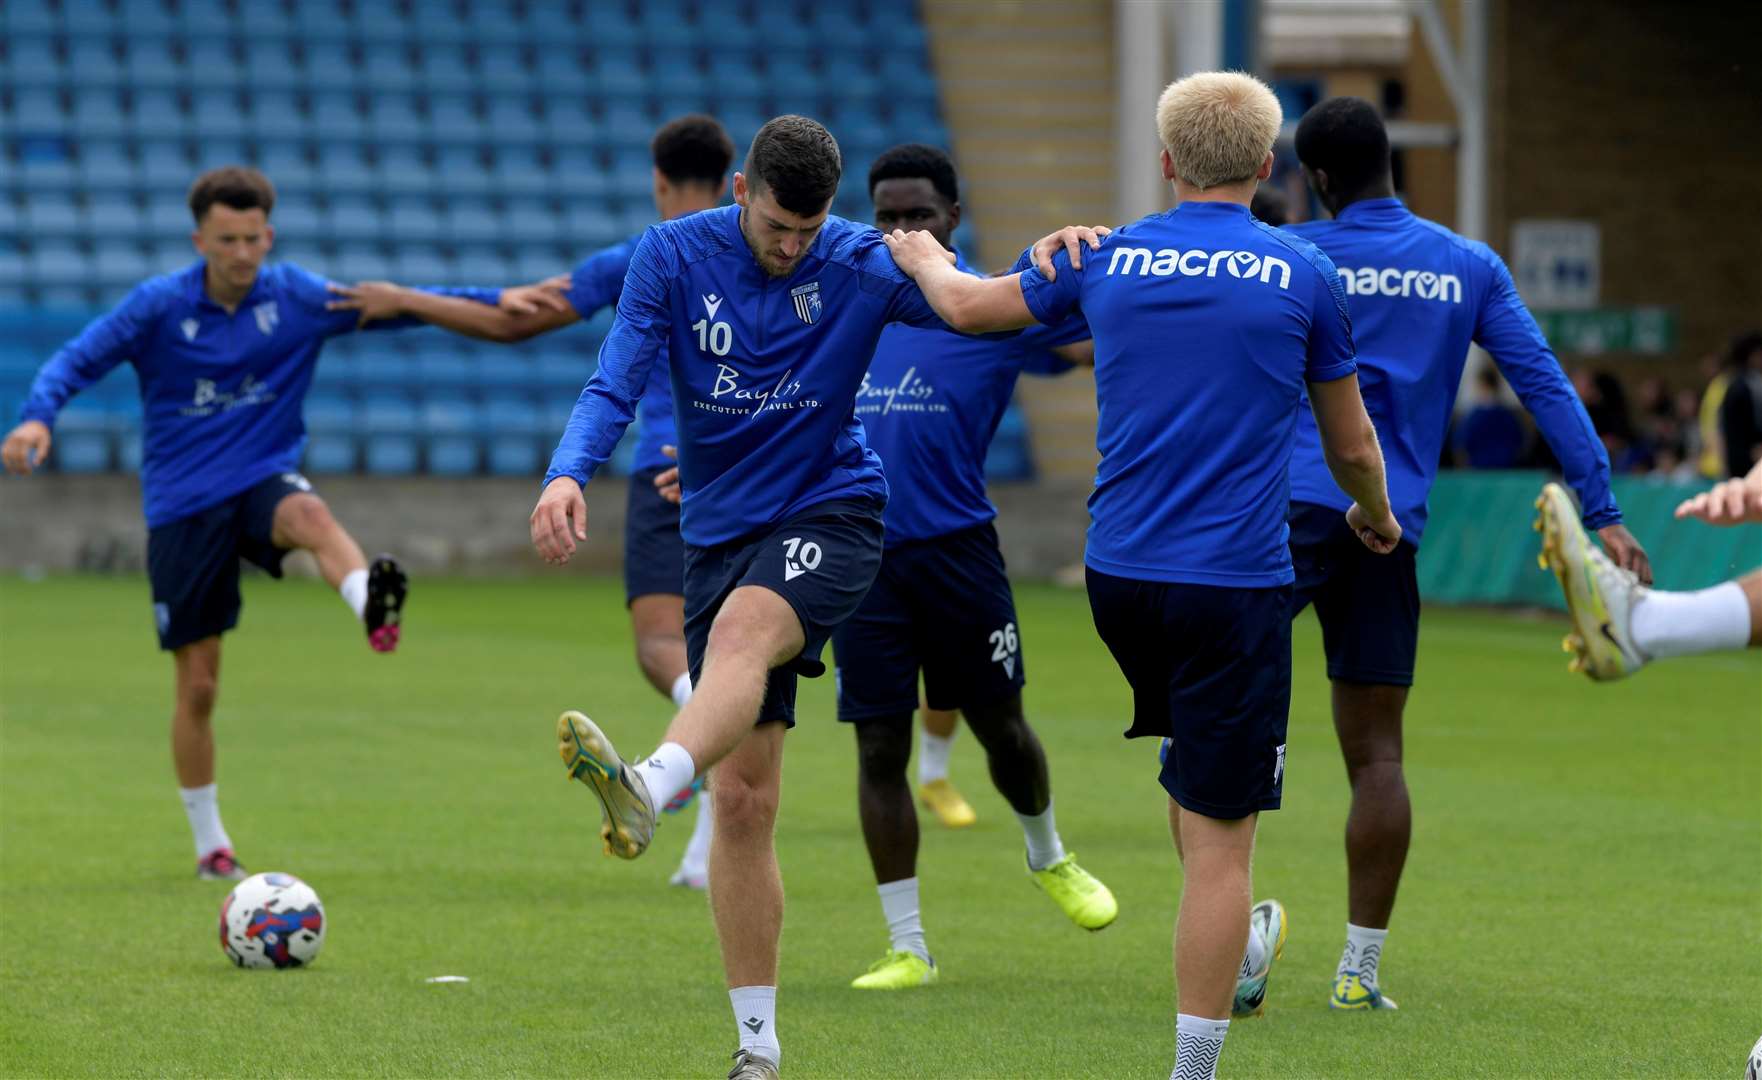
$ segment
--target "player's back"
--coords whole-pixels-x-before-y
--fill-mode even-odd
[[[1335,265],[1348,302],[1358,354],[1361,393],[1384,451],[1392,507],[1408,538],[1417,543],[1425,525],[1425,501],[1436,470],[1467,354],[1489,295],[1508,274],[1491,250],[1411,213],[1396,198],[1363,200],[1347,207],[1337,218],[1288,227],[1323,250]],[[1327,470],[1314,420],[1306,411],[1300,422],[1292,473],[1292,500],[1344,509],[1350,502]]]
[[[1238,203],[1198,202],[1140,220],[1111,234],[1098,252],[1086,255],[1078,302],[1094,336],[1099,415],[1097,439],[1102,458],[1090,504],[1092,517],[1086,560],[1092,568],[1120,577],[1243,587],[1273,586],[1293,580],[1286,540],[1287,466],[1306,379],[1325,381],[1351,373],[1351,339],[1330,264],[1309,244],[1258,223]]]

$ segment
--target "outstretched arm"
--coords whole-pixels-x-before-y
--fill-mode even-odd
[[[520,342],[578,321],[580,315],[551,280],[540,284],[500,290],[494,303],[380,281],[363,282],[353,286],[332,286],[338,297],[326,305],[331,310],[358,312],[361,325],[383,320],[412,317],[465,336],[502,343]]]
[[[51,431],[59,412],[73,395],[93,384],[135,353],[154,315],[154,295],[139,286],[113,310],[93,321],[76,337],[57,351],[35,376],[28,399],[20,411],[20,422],[7,436],[0,448],[0,458],[8,472],[25,475],[44,462],[52,443]]]
[[[903,272],[912,277],[937,315],[952,328],[962,333],[975,334],[1018,329],[1032,325],[1037,321],[1024,300],[1018,274],[999,278],[982,278],[962,272],[954,266],[953,255],[928,233],[895,231],[883,236],[895,262]]]
[[[1713,525],[1734,525],[1744,523],[1762,523],[1762,462],[1758,462],[1744,477],[1725,480],[1709,490],[1684,501],[1676,508],[1675,517],[1680,519],[1693,517]]]

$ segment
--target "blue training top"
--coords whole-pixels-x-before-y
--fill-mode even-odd
[[[599,251],[581,262],[571,273],[571,285],[565,296],[583,320],[589,319],[602,308],[616,304],[640,237],[633,237]],[[640,399],[637,411],[637,441],[632,466],[633,472],[671,467],[673,462],[663,454],[661,447],[677,443],[671,386],[666,363],[657,363]]]
[[[358,312],[325,309],[333,298],[326,279],[286,262],[262,266],[249,293],[231,314],[205,294],[205,260],[180,271],[150,278],[54,354],[37,375],[19,418],[51,425],[67,400],[123,362],[132,362],[138,373],[143,405],[143,453],[141,475],[145,516],[150,528],[179,520],[218,504],[273,475],[298,469],[307,439],[301,410],[324,340],[357,329]],[[439,288],[428,290],[495,304],[500,290]],[[392,329],[424,325],[413,318],[370,322],[369,329]]]
[[[630,263],[613,325],[552,460],[545,482],[567,475],[584,484],[613,451],[659,361],[669,363],[678,426],[683,536],[694,547],[726,543],[780,522],[807,507],[835,499],[862,498],[885,502],[888,487],[854,410],[857,391],[885,324],[902,321],[921,326],[943,326],[914,283],[895,266],[878,230],[831,215],[788,278],[771,278],[754,258],[739,227],[740,207],[729,205],[657,224],[645,232]]]
[[[1056,281],[1049,282],[1034,268],[1019,278],[1028,309],[1045,324],[1080,309],[1094,337],[1100,462],[1093,494],[1085,564],[1100,572],[1131,579],[1239,587],[1269,587],[1295,580],[1288,547],[1289,461],[1307,382],[1331,381],[1354,373],[1352,335],[1341,284],[1329,259],[1306,241],[1254,221],[1246,207],[1233,203],[1189,202],[1113,231],[1076,271],[1062,251],[1055,259]]]
[[[997,510],[987,496],[984,469],[987,453],[1021,373],[1058,374],[1074,366],[1051,351],[1053,347],[1087,339],[1090,331],[1079,316],[1050,327],[1037,327],[1007,339],[971,337],[948,330],[895,325],[885,328],[858,393],[856,410],[869,443],[882,462],[891,494],[885,513],[886,545],[939,537],[993,520]],[[957,256],[958,268],[982,276]]]
[[[1394,198],[1353,202],[1336,219],[1289,226],[1289,230],[1313,242],[1333,259],[1350,308],[1359,355],[1361,391],[1383,448],[1391,503],[1405,537],[1418,544],[1426,522],[1427,498],[1436,473],[1471,340],[1486,349],[1538,425],[1580,501],[1585,526],[1595,529],[1622,520],[1610,488],[1608,457],[1579,398],[1519,296],[1506,266],[1492,249],[1414,215]],[[1342,509],[1351,505],[1326,468],[1313,416],[1300,417],[1297,450],[1292,462],[1292,499]]]

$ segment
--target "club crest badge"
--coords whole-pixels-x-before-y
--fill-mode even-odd
[[[791,290],[791,298],[797,315],[804,324],[815,325],[822,312],[823,308],[820,296],[819,283],[816,281]]]

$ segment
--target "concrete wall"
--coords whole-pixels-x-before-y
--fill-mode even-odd
[[[530,549],[527,519],[539,491],[536,481],[517,479],[379,479],[356,477],[315,477],[315,487],[369,554],[383,549],[398,554],[414,571],[426,573],[517,574],[549,572]],[[138,482],[134,476],[47,475],[0,479],[0,572],[140,572],[144,567],[146,531],[140,508]],[[1056,483],[1000,485],[992,492],[1000,507],[999,530],[1012,573],[1023,578],[1047,578],[1081,559],[1088,484]],[[626,489],[622,480],[609,478],[588,485],[589,541],[565,572],[619,573]],[[289,567],[296,573],[312,567],[295,559]]]

